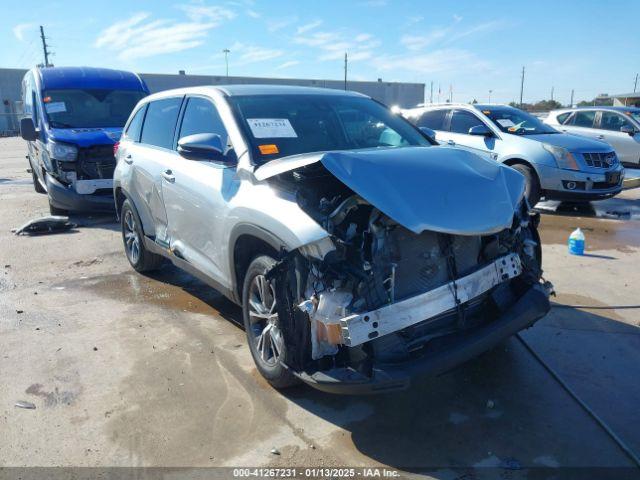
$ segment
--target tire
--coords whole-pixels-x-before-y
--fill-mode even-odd
[[[123,242],[126,256],[131,266],[139,273],[148,272],[159,269],[165,259],[163,257],[146,249],[144,245],[144,237],[139,216],[128,199],[123,202],[121,213],[121,225]]]
[[[63,209],[56,207],[52,204],[50,200],[49,201],[49,210],[51,215],[56,216],[68,216],[69,212],[68,210]]]
[[[44,194],[47,193],[45,189],[40,182],[34,168],[31,169],[33,183],[34,187],[34,190],[38,193]]]
[[[287,358],[287,348],[278,325],[277,312],[275,308],[275,290],[273,284],[268,283],[263,275],[277,262],[271,257],[264,254],[253,259],[248,268],[243,282],[242,299],[243,320],[250,350],[258,371],[274,388],[281,389],[295,385],[300,382],[285,365]]]
[[[538,203],[541,197],[541,189],[537,175],[531,167],[523,164],[515,164],[510,167],[520,172],[524,176],[526,181],[525,188],[525,194],[524,194],[532,208]]]

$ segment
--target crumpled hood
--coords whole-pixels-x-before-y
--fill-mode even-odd
[[[524,177],[518,172],[504,165],[484,159],[472,153],[459,149],[443,147],[406,147],[351,151],[331,152],[283,159],[271,167],[267,163],[255,172],[259,180],[318,161],[333,175],[372,205],[400,224],[416,233],[426,230],[463,235],[484,235],[494,233],[511,226],[515,211],[524,194]],[[292,168],[285,168],[288,162]]]
[[[550,144],[555,146],[564,148],[572,152],[609,152],[613,149],[607,143],[577,135],[563,133],[561,134],[543,134],[522,136],[521,138],[525,138]]]
[[[108,127],[106,128],[73,128],[69,129],[53,128],[49,130],[49,135],[52,140],[72,144],[81,147],[86,147],[94,145],[112,145],[119,140],[122,133],[122,127]]]

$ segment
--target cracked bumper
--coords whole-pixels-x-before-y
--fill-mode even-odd
[[[434,352],[425,354],[419,358],[407,362],[390,364],[374,363],[371,376],[367,376],[351,368],[346,367],[312,373],[296,372],[297,376],[309,385],[322,391],[340,394],[373,394],[406,389],[417,379],[441,374],[475,357],[521,330],[530,326],[545,315],[550,309],[548,295],[542,286],[537,285],[532,287],[515,302],[510,309],[495,321],[467,332],[462,332],[450,335],[450,347]]]
[[[46,185],[50,203],[55,207],[66,210],[73,211],[99,211],[108,212],[113,211],[115,207],[113,195],[85,194],[79,194],[72,188],[64,185],[49,175],[46,175]]]

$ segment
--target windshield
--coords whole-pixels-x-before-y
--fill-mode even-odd
[[[144,92],[131,90],[105,90],[64,89],[44,91],[43,96],[44,109],[50,126],[54,128],[90,128],[113,127],[123,127],[137,102],[146,95]]]
[[[521,110],[514,108],[494,108],[490,107],[481,109],[483,114],[489,118],[500,130],[506,133],[520,135],[553,134],[560,133],[534,116]]]
[[[368,98],[334,95],[312,95],[270,95],[234,96],[229,99],[259,164],[279,157],[312,152],[362,149],[382,147],[426,146],[432,145],[417,129],[382,105]]]
[[[640,111],[628,111],[627,114],[629,116],[636,122],[640,124]]]

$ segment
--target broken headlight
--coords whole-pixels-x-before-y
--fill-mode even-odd
[[[51,159],[65,162],[76,161],[78,152],[76,147],[72,145],[50,141],[47,144],[47,151]]]

